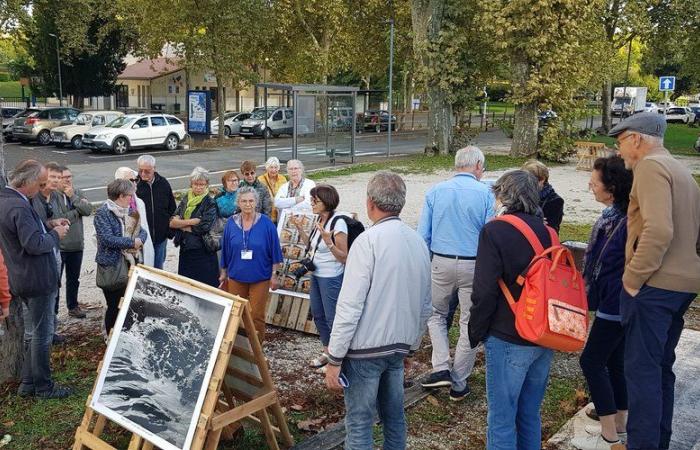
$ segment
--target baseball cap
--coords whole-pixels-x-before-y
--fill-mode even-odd
[[[663,138],[667,127],[665,114],[663,114],[652,112],[641,112],[633,115],[622,121],[612,128],[608,134],[608,136],[615,137],[624,132],[625,131],[631,131],[641,133],[646,135],[655,136]]]

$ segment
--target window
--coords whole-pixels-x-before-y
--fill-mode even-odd
[[[165,118],[161,116],[153,116],[149,119],[151,119],[151,125],[154,127],[162,126],[166,126],[167,124]]]
[[[94,126],[101,125],[105,124],[105,116],[99,115],[93,117],[92,124]]]
[[[293,116],[293,111],[291,110],[286,110],[284,111],[285,119],[291,119]]]
[[[181,125],[182,123],[180,120],[175,117],[171,116],[166,116],[166,118],[169,124],[172,125]]]
[[[58,110],[53,110],[49,111],[49,118],[53,120],[65,120],[67,116],[65,110],[61,109],[56,109]]]
[[[277,121],[282,120],[282,111],[278,111],[276,112],[275,112],[272,118],[273,121]]]
[[[149,126],[149,122],[148,118],[142,118],[135,122],[134,126],[131,127],[133,128],[146,128]]]

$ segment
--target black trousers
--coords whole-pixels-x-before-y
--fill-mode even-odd
[[[580,365],[587,382],[590,394],[598,415],[603,416],[615,414],[620,410],[628,410],[627,391],[624,370],[624,359],[625,337],[624,330],[620,322],[612,321],[596,317],[592,326],[588,340],[580,358]]]
[[[125,292],[126,287],[115,291],[102,290],[105,297],[107,308],[105,314],[105,328],[108,336],[111,331],[116,321],[119,311],[119,303]]]
[[[83,256],[83,251],[77,251],[67,252],[61,251],[62,262],[61,271],[62,273],[64,269],[66,273],[66,303],[68,310],[75,309],[78,305],[78,300],[79,280]],[[58,312],[58,305],[55,311]]]

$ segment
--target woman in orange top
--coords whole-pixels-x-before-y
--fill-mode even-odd
[[[272,199],[274,199],[276,194],[281,186],[285,184],[288,181],[284,175],[279,174],[280,168],[280,162],[278,158],[273,156],[269,158],[265,164],[265,173],[257,178],[264,185],[265,185],[270,193]],[[273,206],[270,218],[277,225],[278,215],[277,209]]]

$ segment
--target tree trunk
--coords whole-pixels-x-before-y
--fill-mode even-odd
[[[438,38],[441,29],[447,3],[443,0],[411,0],[413,40],[414,53],[418,56],[419,64],[425,67],[429,67],[433,64],[431,58],[427,51],[428,43]],[[430,80],[425,80],[429,107],[430,108],[428,134],[425,153],[435,153],[446,154],[451,151],[453,132],[452,104],[447,100],[447,93]]]
[[[523,156],[529,156],[535,154],[537,150],[537,137],[538,125],[537,108],[538,106],[535,102],[530,104],[516,105],[515,112],[513,134],[513,138],[511,148],[510,155],[514,157]]]
[[[602,94],[602,104],[601,108],[602,126],[603,130],[605,133],[609,132],[612,127],[611,105],[612,89],[612,82],[608,79],[606,79],[603,85]]]
[[[224,89],[222,77],[222,74],[216,71],[215,74],[217,85],[217,103],[218,125],[218,141],[219,145],[224,143],[224,136],[225,104]]]
[[[23,338],[24,328],[21,304],[19,300],[13,298],[10,304],[10,317],[0,324],[0,333],[4,333],[0,338],[0,384],[10,380],[14,380],[19,379],[23,360]]]

